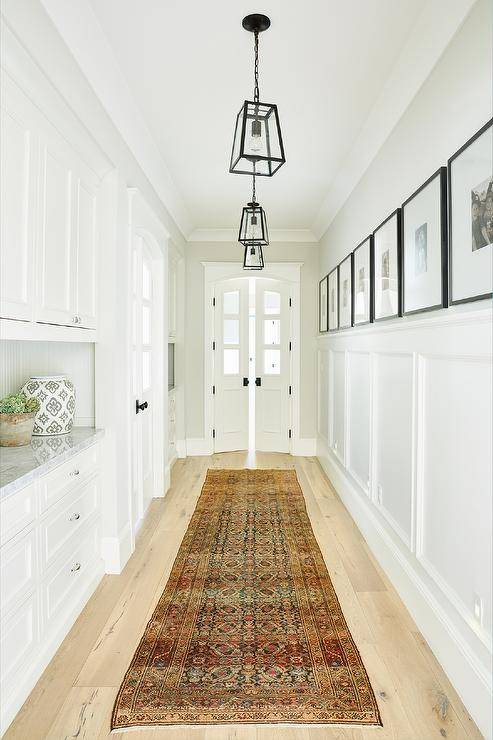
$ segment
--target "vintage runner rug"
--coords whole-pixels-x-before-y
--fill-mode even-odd
[[[164,591],[149,622],[116,698],[112,719],[112,729],[169,724],[270,723],[303,723],[381,725],[378,707],[368,677],[341,610],[307,514],[303,495],[294,470],[210,470]]]

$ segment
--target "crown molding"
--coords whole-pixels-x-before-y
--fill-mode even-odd
[[[188,236],[188,242],[238,242],[238,230],[234,228],[203,228],[201,229],[196,229]],[[318,241],[312,231],[308,229],[269,229],[269,239],[270,243],[298,243],[302,244],[311,243],[317,244]]]
[[[42,5],[111,119],[177,226],[185,238],[193,229],[193,224],[182,196],[176,186],[160,151],[134,99],[129,86],[118,64],[113,51],[100,25],[88,0],[78,0],[77,4],[61,0],[41,0]]]
[[[381,92],[377,98],[367,119],[348,154],[344,159],[334,176],[327,195],[311,227],[315,236],[320,240],[362,177],[429,75],[471,10],[476,0],[432,0],[426,3]]]

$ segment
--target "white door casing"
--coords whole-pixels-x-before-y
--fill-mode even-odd
[[[129,396],[131,429],[132,463],[132,487],[129,506],[132,542],[152,498],[164,496],[165,469],[167,462],[167,427],[164,422],[167,415],[167,359],[165,355],[165,342],[167,331],[167,298],[166,294],[168,235],[161,223],[136,189],[129,189],[130,219],[130,285],[131,301],[129,313],[130,332],[129,357],[131,384]],[[137,413],[136,401],[148,406]]]
[[[217,283],[224,280],[246,278],[241,263],[225,262],[211,262],[203,261],[204,275],[204,358],[205,362],[204,375],[204,440],[187,440],[187,448],[189,442],[193,443],[193,450],[197,449],[197,443],[200,443],[200,453],[193,452],[188,454],[212,454],[215,448],[213,435],[214,431],[216,398],[213,393],[214,381],[214,357],[216,353],[211,350],[215,332],[215,324],[213,302],[215,287]],[[291,373],[290,419],[291,441],[290,449],[293,454],[305,454],[298,451],[304,449],[300,437],[300,294],[300,272],[303,262],[272,262],[265,265],[261,279],[272,279],[280,281],[288,286],[291,299],[290,315],[291,337],[290,369]]]
[[[216,284],[214,299],[214,338],[213,342],[214,374],[214,452],[248,449],[248,360],[249,356],[248,337],[248,280],[244,278],[236,280],[229,280]]]
[[[290,295],[289,284],[276,280],[257,278],[255,286],[256,300],[255,323],[256,327],[255,374],[256,378],[255,397],[255,450],[285,452],[290,451],[290,395],[291,375],[290,348],[291,338]]]

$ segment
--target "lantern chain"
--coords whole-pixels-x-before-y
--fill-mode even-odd
[[[255,203],[256,201],[256,179],[255,170],[254,170],[252,178],[253,186],[252,198],[252,202]]]
[[[259,35],[258,31],[254,31],[254,52],[255,56],[254,67],[254,78],[255,82],[254,89],[254,102],[259,102],[259,93],[258,68],[259,64],[258,47]]]

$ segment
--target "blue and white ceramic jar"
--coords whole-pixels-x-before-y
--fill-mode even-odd
[[[75,388],[70,380],[64,375],[53,375],[51,376],[33,376],[24,384],[22,391],[29,397],[36,397],[40,403],[40,408],[36,415],[33,432],[33,436],[49,436],[66,434],[72,430],[74,419],[76,400]]]

